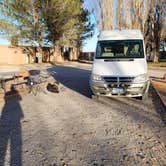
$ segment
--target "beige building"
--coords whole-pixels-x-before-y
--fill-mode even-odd
[[[41,56],[40,55],[37,51],[37,48],[35,47],[22,46],[18,47],[13,46],[9,45],[0,45],[0,64],[13,64],[17,65],[18,64],[26,64],[35,62],[38,63],[44,62],[59,61],[64,61],[66,57],[64,56],[66,55],[68,60],[75,60],[79,59],[77,57],[76,50],[71,50],[66,54],[66,52],[61,52],[57,51],[52,48],[47,47],[43,47],[43,52]]]
[[[43,54],[41,57],[37,52],[37,48],[35,47],[22,46],[18,47],[13,46],[9,45],[0,45],[0,64],[26,64],[35,62],[39,63],[44,62],[48,62],[53,59],[52,54],[54,53],[50,52],[50,48],[43,47]]]
[[[23,49],[14,47],[9,45],[0,45],[0,64],[26,64],[30,62],[30,59],[28,55],[26,55],[28,54],[24,52]]]

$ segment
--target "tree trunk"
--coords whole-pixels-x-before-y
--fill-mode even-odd
[[[69,61],[72,61],[73,59],[74,51],[73,53],[73,48],[70,47],[69,50]]]
[[[159,61],[159,54],[158,50],[155,50],[154,57],[153,63],[154,61],[154,63],[158,63]]]
[[[54,48],[54,60],[57,62],[63,62],[64,60],[64,59],[61,52],[61,47],[58,45],[57,44]]]
[[[73,50],[73,60],[78,60],[78,59],[80,55],[80,48],[79,47],[75,47]]]
[[[39,46],[38,49],[39,55],[38,59],[38,63],[43,62],[43,51],[42,46]],[[40,59],[41,59],[41,60],[40,61]]]
[[[75,56],[77,56],[75,60],[79,60],[78,59],[80,55],[80,47],[77,47],[77,55]]]

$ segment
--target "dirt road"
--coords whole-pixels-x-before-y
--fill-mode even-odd
[[[48,94],[40,93],[36,96],[30,94],[23,96],[18,96],[11,100],[7,100],[0,104],[0,166],[6,165],[17,166],[91,166],[122,166],[147,165],[164,166],[166,163],[166,139],[165,110],[160,105],[160,103],[152,89],[150,89],[149,99],[146,103],[135,99],[115,98],[111,99],[105,98],[101,98],[97,100],[90,99],[90,90],[88,84],[88,79],[90,74],[90,70],[81,69],[77,67],[60,66],[51,67],[47,70],[56,72],[55,77],[65,86],[65,90],[59,94],[47,93]]]

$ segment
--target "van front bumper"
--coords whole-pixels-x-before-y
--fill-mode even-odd
[[[150,82],[148,79],[146,82],[136,83],[132,83],[128,86],[120,87],[110,87],[110,84],[107,83],[103,81],[92,81],[91,79],[90,84],[90,86],[93,93],[94,94],[100,96],[106,96],[111,97],[115,96],[116,98],[116,96],[129,97],[137,97],[142,96],[148,91]],[[120,89],[121,91],[122,92],[117,92],[114,90],[118,89],[116,90]]]

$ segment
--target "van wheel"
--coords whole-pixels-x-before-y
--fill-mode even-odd
[[[96,100],[100,97],[98,95],[92,94],[91,97],[92,99]]]
[[[98,99],[98,95],[94,94],[92,90],[90,90],[90,97],[93,99]]]

